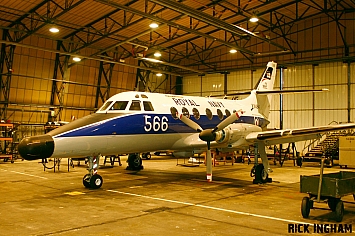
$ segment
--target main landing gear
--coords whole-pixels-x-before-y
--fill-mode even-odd
[[[140,157],[139,153],[131,153],[133,154],[129,154],[127,161],[128,165],[126,168],[126,170],[142,170],[143,168],[142,162],[142,158]]]
[[[102,177],[98,174],[97,173],[99,166],[100,155],[96,156],[89,156],[88,159],[88,167],[89,165],[88,171],[89,173],[84,176],[83,179],[83,184],[86,188],[97,189],[101,187],[103,183],[103,181]]]
[[[270,169],[267,156],[265,149],[265,144],[263,143],[256,143],[254,146],[255,154],[254,158],[255,162],[250,174],[251,177],[254,177],[253,182],[255,184],[259,184],[263,183],[272,182],[272,178],[268,178],[268,174],[273,171]],[[259,153],[262,160],[262,164],[258,164],[258,159]]]

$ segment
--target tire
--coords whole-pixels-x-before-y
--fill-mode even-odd
[[[127,161],[128,163],[128,165],[129,169],[134,170],[138,170],[142,169],[142,160],[138,154],[130,154]]]
[[[150,153],[146,153],[145,156],[145,158],[149,160],[150,158],[151,160],[151,154]]]
[[[259,180],[263,183],[266,183],[268,179],[268,174],[263,165],[264,164],[260,164],[256,166],[255,171],[255,179]]]
[[[250,177],[254,177],[255,175],[255,166],[253,166],[250,173]]]
[[[335,213],[336,217],[335,215],[335,219],[337,222],[341,222],[343,218],[344,210],[344,205],[342,200],[338,200],[336,206]]]
[[[90,188],[95,189],[97,189],[101,187],[103,183],[103,180],[101,176],[97,174],[95,175],[93,175],[90,180]]]
[[[336,209],[337,201],[339,200],[335,199],[331,198],[330,200],[329,198],[327,203],[329,207],[332,211],[333,213]]]
[[[309,197],[305,197],[302,199],[301,210],[301,211],[303,218],[308,218],[310,213],[310,207],[311,205]]]
[[[265,169],[264,167],[261,174],[261,176],[262,182],[265,183],[268,181],[268,174],[266,170]]]
[[[83,177],[83,184],[85,188],[90,188],[90,176],[91,175],[87,174]]]

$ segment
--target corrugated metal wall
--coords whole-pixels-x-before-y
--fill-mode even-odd
[[[289,66],[283,70],[283,89],[311,89],[328,88],[330,92],[312,93],[303,93],[283,95],[283,128],[298,128],[322,125],[327,125],[333,121],[340,122],[348,122],[348,102],[350,105],[350,120],[355,122],[355,106],[354,102],[355,82],[355,64],[350,64],[339,62],[332,62],[316,65],[309,65]],[[224,74],[209,74],[201,78],[195,76],[191,76],[183,78],[183,91],[185,95],[200,95],[204,96],[213,95],[224,95]],[[264,69],[258,69],[254,71],[250,70],[233,72],[227,75],[227,83],[228,93],[233,92],[238,92],[251,90],[257,82]],[[280,95],[274,95],[270,116],[271,123],[270,128],[280,128]],[[278,69],[277,78],[275,84],[275,89],[280,89],[280,69]],[[349,98],[348,94],[348,90],[352,92]]]
[[[333,122],[355,122],[355,104],[354,100],[355,86],[355,63],[330,62],[317,65],[306,65],[292,66],[282,69],[283,81],[283,90],[300,89],[314,89],[328,88],[329,92],[303,93],[279,95],[274,95],[269,118],[271,122],[268,128],[273,129],[275,128],[280,129],[280,96],[282,96],[283,106],[282,112],[283,122],[283,128],[287,129],[309,127],[329,124]],[[224,75],[220,74],[203,76],[201,87],[201,80],[195,76],[185,77],[183,80],[183,90],[185,95],[200,95],[207,96],[211,94],[216,95],[224,95]],[[264,69],[259,69],[255,70],[250,70],[233,72],[227,75],[227,93],[247,91],[253,89],[260,77]],[[280,90],[280,80],[281,69],[278,70],[274,88]],[[298,142],[296,145],[298,151],[302,151],[306,142]],[[220,86],[216,86],[216,84],[223,84]]]
[[[11,80],[9,100],[10,104],[8,108],[7,117],[12,122],[28,123],[35,124],[46,123],[48,120],[49,109],[55,64],[55,53],[23,47],[16,47],[13,63],[13,70]],[[99,71],[99,61],[85,60],[67,70],[65,77],[66,83],[64,87],[64,106],[72,108],[64,108],[61,114],[61,120],[66,121],[70,121],[72,117],[79,118],[91,113],[95,107],[95,103]],[[110,89],[110,96],[123,91],[134,89],[136,81],[136,69],[131,67],[115,65],[112,74],[112,79]],[[33,36],[25,40],[27,41],[23,43],[43,48],[52,49],[56,48],[56,42],[49,39],[43,39]],[[58,79],[61,80],[61,75],[58,71]],[[59,105],[57,97],[55,105]],[[102,103],[101,98],[98,105],[99,107]],[[127,62],[131,65],[135,62]]]

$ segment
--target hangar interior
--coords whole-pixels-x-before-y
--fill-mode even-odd
[[[287,90],[329,88],[329,92],[273,95],[269,129],[291,129],[355,121],[355,0],[144,0],[2,0],[0,6],[0,136],[1,154],[13,153],[15,146],[23,137],[40,135],[61,125],[93,113],[110,97],[120,92],[133,91],[208,97],[213,96],[230,99],[242,99],[245,95],[235,96],[230,94],[252,90],[270,60],[278,63],[275,89]],[[105,176],[105,187],[93,192],[85,178],[97,170],[92,156],[88,169],[78,166],[67,171],[61,167],[59,174],[47,169],[41,170],[43,162],[17,162],[7,165],[1,162],[0,177],[3,181],[0,193],[0,215],[4,218],[0,231],[5,235],[191,235],[290,235],[290,226],[310,225],[314,233],[328,233],[324,223],[331,224],[341,233],[347,232],[354,221],[355,205],[342,206],[337,211],[326,199],[331,212],[313,211],[309,218],[309,202],[299,206],[304,195],[300,193],[300,176],[319,174],[319,165],[301,168],[290,162],[283,167],[275,164],[273,174],[274,182],[266,184],[251,184],[249,163],[222,162],[213,170],[214,182],[208,183],[200,177],[206,177],[206,168],[179,168],[176,160],[164,156],[153,158],[145,163],[145,171],[124,170],[114,163],[100,170]],[[344,224],[334,224],[334,214],[344,216]],[[307,142],[299,142],[296,150],[301,151]],[[355,190],[343,202],[353,201]],[[328,174],[333,170],[326,168],[323,173]],[[303,220],[305,205],[308,215]],[[9,157],[0,154],[0,159]],[[51,141],[44,140],[45,145]]]
[[[186,0],[180,1],[146,0],[117,1],[103,0],[42,0],[12,1],[2,1],[0,8],[1,48],[0,67],[1,75],[1,120],[19,124],[18,140],[25,136],[43,133],[47,122],[68,122],[92,113],[101,106],[106,99],[119,92],[132,90],[165,93],[203,96],[218,95],[251,90],[268,61],[276,61],[279,66],[276,88],[285,89],[308,88],[329,88],[328,93],[286,95],[282,97],[274,95],[271,116],[271,128],[296,128],[319,125],[326,125],[332,122],[347,122],[354,121],[355,112],[354,95],[355,74],[354,61],[355,52],[354,11],[355,4],[352,0],[338,1],[333,0],[319,1],[261,0],[232,2],[227,0],[199,1]],[[56,27],[60,32],[50,32],[51,27]],[[258,18],[257,22],[249,21],[254,15]],[[150,28],[151,23],[156,23],[158,28]],[[74,57],[81,58],[79,62],[72,61]],[[161,53],[159,57],[153,55],[157,52]]]

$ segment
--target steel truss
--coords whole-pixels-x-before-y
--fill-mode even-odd
[[[4,120],[8,119],[7,118],[7,110],[9,103],[10,88],[11,80],[13,69],[12,67],[13,63],[15,47],[14,45],[7,45],[3,42],[1,46],[0,61],[0,100],[1,104],[0,111],[0,118]],[[3,34],[2,39],[5,40],[12,40],[8,31],[9,30],[3,30]]]

